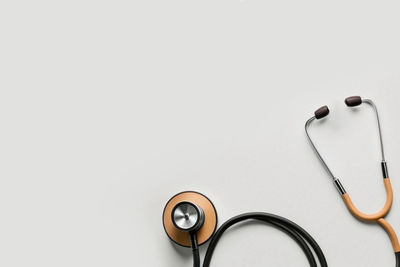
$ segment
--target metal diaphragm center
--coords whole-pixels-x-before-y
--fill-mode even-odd
[[[173,220],[175,225],[179,228],[183,230],[187,230],[192,228],[198,223],[199,217],[199,211],[193,204],[185,202],[187,203],[179,203],[175,208],[173,214]]]

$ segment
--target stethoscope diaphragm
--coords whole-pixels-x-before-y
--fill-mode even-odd
[[[213,235],[217,226],[217,212],[212,202],[205,195],[192,191],[187,191],[176,194],[168,201],[163,212],[163,222],[164,228],[169,238],[175,243],[181,246],[187,247],[191,247],[190,237],[187,232],[193,231],[197,231],[197,239],[198,245],[201,245],[208,241]]]

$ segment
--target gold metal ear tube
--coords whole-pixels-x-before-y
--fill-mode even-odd
[[[340,180],[336,178],[317,149],[309,134],[308,129],[309,125],[315,120],[321,119],[325,117],[329,114],[329,109],[325,106],[319,109],[315,113],[315,115],[306,122],[305,127],[306,134],[313,149],[334,183],[342,197],[343,201],[350,212],[354,217],[360,220],[379,224],[387,233],[391,241],[396,257],[398,257],[400,252],[400,244],[397,236],[391,225],[384,219],[391,209],[393,201],[393,191],[388,173],[387,164],[385,159],[383,143],[382,134],[378,112],[376,107],[372,100],[368,99],[363,99],[357,96],[346,98],[345,102],[347,106],[352,107],[358,106],[365,103],[371,106],[375,111],[378,127],[381,152],[382,159],[381,164],[384,185],[386,192],[386,201],[382,209],[376,213],[372,214],[367,214],[362,212],[355,206]]]

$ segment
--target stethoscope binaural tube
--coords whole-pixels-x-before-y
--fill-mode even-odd
[[[393,191],[388,173],[387,164],[385,158],[382,134],[379,116],[377,108],[373,101],[369,99],[363,99],[358,96],[353,96],[345,99],[345,104],[350,107],[355,107],[364,103],[370,105],[375,111],[378,127],[381,151],[381,158],[382,156],[381,166],[384,184],[386,192],[386,201],[382,209],[378,212],[374,214],[367,214],[362,212],[355,206],[340,180],[335,176],[319,152],[311,138],[308,131],[308,128],[313,121],[321,119],[325,117],[329,114],[329,110],[327,106],[324,106],[315,111],[314,116],[312,117],[306,122],[305,127],[306,134],[314,151],[332,179],[342,198],[346,206],[353,216],[360,220],[370,222],[378,223],[387,233],[391,241],[396,258],[396,267],[400,267],[400,244],[397,236],[392,227],[384,218],[390,211],[393,201]]]

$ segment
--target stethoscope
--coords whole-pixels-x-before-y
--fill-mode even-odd
[[[393,192],[388,172],[387,164],[385,158],[382,134],[378,111],[376,106],[372,100],[368,99],[363,99],[359,96],[353,96],[345,99],[345,104],[349,107],[355,107],[363,104],[367,104],[371,106],[376,114],[380,143],[382,161],[381,162],[381,166],[383,177],[383,181],[386,191],[386,202],[383,208],[378,212],[374,214],[367,214],[362,212],[355,206],[340,180],[336,177],[328,166],[316,147],[309,134],[308,129],[309,125],[315,120],[321,119],[325,117],[329,114],[329,110],[327,106],[324,106],[315,111],[314,116],[307,121],[305,125],[305,131],[312,147],[319,159],[333,181],[350,213],[358,219],[363,221],[377,223],[386,231],[390,238],[396,258],[396,267],[400,267],[400,244],[397,235],[392,227],[384,218],[389,212],[391,208],[393,200]]]
[[[247,220],[257,220],[273,226],[290,236],[300,247],[304,253],[311,267],[327,267],[328,265],[323,252],[318,244],[308,232],[295,223],[285,218],[272,214],[261,212],[252,212],[239,215],[228,220],[217,229],[218,216],[214,205],[209,198],[202,194],[194,191],[184,191],[173,196],[167,203],[164,208],[162,219],[165,232],[173,243],[180,246],[191,248],[193,256],[193,267],[201,267],[200,261],[199,246],[209,243],[204,259],[203,267],[209,267],[215,249],[224,232],[232,226]],[[396,267],[400,267],[400,247],[398,239],[393,229],[390,225],[384,218],[388,213],[391,207],[393,200],[393,193],[389,177],[388,176],[387,164],[385,160],[381,130],[379,118],[376,106],[371,100],[354,96],[346,99],[345,102],[348,106],[352,107],[360,105],[364,103],[371,105],[375,111],[378,124],[379,134],[381,146],[382,160],[381,165],[387,196],[386,203],[382,210],[375,214],[370,215],[361,212],[356,208],[339,179],[335,177],[312,141],[308,132],[308,128],[312,121],[324,118],[329,114],[328,106],[324,106],[315,111],[314,116],[307,121],[305,125],[306,134],[315,152],[332,179],[350,212],[358,219],[371,222],[376,222],[384,228],[390,237],[396,257]]]

